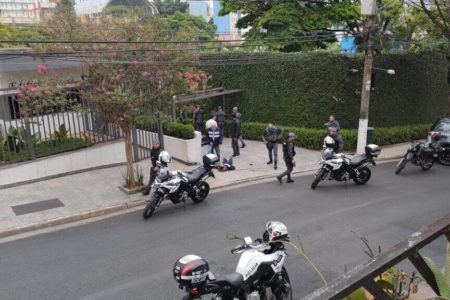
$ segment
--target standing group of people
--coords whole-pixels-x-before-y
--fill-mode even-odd
[[[213,114],[211,118],[205,123],[206,131],[206,139],[208,146],[208,153],[214,153],[220,158],[221,154],[220,147],[222,144],[224,136],[224,131],[226,116],[221,106],[218,106],[217,110]],[[234,107],[231,115],[232,121],[230,128],[231,145],[233,150],[232,158],[240,155],[240,148],[244,148],[246,146],[243,140],[241,132],[241,114],[239,111],[238,107]],[[230,159],[223,158],[222,166],[230,166]],[[234,169],[234,165],[233,167],[221,168],[224,170],[230,170]],[[194,122],[196,122],[198,114],[194,113]],[[239,139],[241,142],[241,147],[239,147]]]
[[[223,141],[226,115],[221,106],[218,106],[210,119],[206,121],[205,125],[206,129],[206,142],[208,146],[208,153],[215,153],[220,159],[221,153],[220,147]],[[221,171],[234,170],[233,161],[233,157],[240,156],[240,149],[246,146],[241,133],[241,119],[242,115],[237,107],[234,107],[231,115],[232,120],[230,128],[231,145],[233,150],[232,158],[224,158],[219,168]],[[265,144],[268,151],[269,161],[266,163],[269,165],[273,164],[275,171],[278,167],[278,143],[281,139],[283,135],[283,129],[269,123],[262,133],[262,140]],[[294,143],[296,137],[293,132],[289,132],[287,136],[287,140],[282,143],[283,159],[286,165],[286,170],[275,178],[282,184],[283,177],[287,177],[287,183],[295,182],[290,176],[296,164],[294,157],[296,154]],[[340,132],[340,125],[334,115],[330,115],[328,122],[324,124],[327,128],[328,133],[324,140],[323,148],[332,148],[334,152],[339,153],[343,151],[344,142]],[[148,195],[151,186],[157,173],[157,168],[156,161],[161,150],[158,141],[153,146],[151,152],[152,165],[149,182],[142,194]],[[204,112],[198,104],[192,109],[194,127],[196,131],[200,131],[203,123],[203,118]],[[185,123],[186,119],[184,111],[180,111],[180,121]],[[239,141],[242,143],[239,148]]]

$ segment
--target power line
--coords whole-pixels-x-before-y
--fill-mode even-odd
[[[108,41],[104,40],[95,40],[91,41],[85,40],[0,40],[0,43],[40,44],[49,44],[53,43],[60,44],[193,44],[216,43],[228,43],[245,42],[248,40],[242,39],[233,39],[231,40],[199,40],[195,41],[187,40],[179,40],[163,41],[159,40],[145,41],[118,41],[112,40]],[[315,36],[319,37],[323,35],[323,31],[316,32],[312,31],[308,31],[304,32],[298,32],[298,35],[302,33],[305,35],[292,38],[274,38],[276,37],[268,38],[261,38],[261,40],[269,41],[272,40],[290,40],[303,37],[311,37]]]

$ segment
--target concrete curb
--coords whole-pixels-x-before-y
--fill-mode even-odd
[[[117,204],[107,207],[90,210],[68,216],[48,220],[31,224],[9,228],[0,232],[0,238],[3,238],[51,227],[63,225],[75,222],[97,217],[130,209],[145,205],[147,201],[147,198],[141,198],[136,200],[126,202],[121,204]],[[211,187],[211,190],[215,190],[228,187],[250,182],[263,180],[276,177],[273,173],[265,175],[237,180],[232,182]],[[296,175],[310,172],[318,169],[315,164],[313,168],[310,164],[310,169],[295,171],[291,174]],[[384,158],[377,161],[379,162],[386,163],[402,157],[403,156],[397,156],[396,157]]]

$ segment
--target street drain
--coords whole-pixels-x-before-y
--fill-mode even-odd
[[[54,199],[45,200],[36,202],[19,205],[13,206],[11,207],[14,212],[17,216],[32,213],[51,209],[60,207],[64,207],[64,205],[58,198],[54,198]]]

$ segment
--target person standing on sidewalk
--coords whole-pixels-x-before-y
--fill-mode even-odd
[[[286,171],[276,177],[279,182],[282,183],[282,178],[287,175],[287,183],[291,183],[295,181],[291,179],[291,172],[292,172],[295,165],[294,156],[296,155],[294,143],[295,135],[293,132],[289,132],[287,141],[283,143],[283,158],[285,162],[287,169]]]
[[[195,131],[199,131],[201,130],[201,126],[203,121],[203,111],[198,104],[197,106],[196,104],[193,118],[194,120],[194,125]]]
[[[144,196],[149,195],[151,188],[152,185],[155,179],[158,172],[157,160],[161,151],[160,145],[159,141],[155,141],[153,145],[152,146],[150,154],[151,162],[152,165],[150,171],[150,176],[148,184],[147,184],[142,193]]]
[[[241,134],[241,128],[239,120],[236,118],[236,114],[233,113],[231,116],[232,117],[232,121],[230,131],[230,136],[232,140],[231,143],[233,151],[233,155],[231,156],[235,157],[240,155],[240,151],[238,143],[239,138]]]
[[[221,137],[221,143],[222,143],[224,135],[225,117],[225,113],[222,108],[222,106],[218,106],[217,110],[215,113],[215,119],[217,123],[218,127],[220,131]]]
[[[208,149],[208,153],[213,153],[215,152],[219,159],[220,161],[220,151],[221,137],[221,133],[216,122],[214,120],[211,124],[210,128],[207,129],[207,132],[206,136],[208,141],[209,146]]]
[[[274,169],[277,169],[278,153],[278,144],[277,142],[281,137],[284,131],[280,128],[278,128],[271,123],[269,123],[263,133],[262,138],[267,147],[269,156],[269,160],[266,164],[270,164],[274,163]]]
[[[242,121],[242,115],[239,111],[238,107],[233,107],[233,113],[236,114],[236,117],[241,124]],[[246,145],[243,139],[242,135],[238,137],[240,138],[239,139],[241,143],[241,148],[244,148]]]

